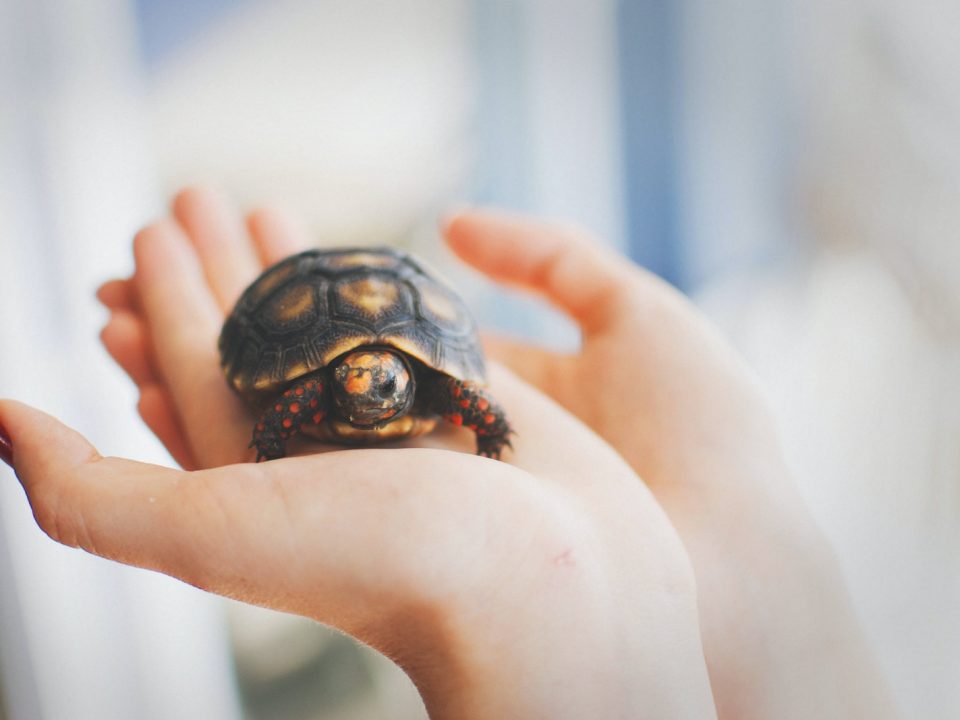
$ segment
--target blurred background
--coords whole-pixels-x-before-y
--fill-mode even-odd
[[[435,229],[438,215],[458,202],[491,204],[577,222],[686,291],[717,321],[757,370],[780,416],[786,447],[805,496],[842,562],[853,598],[907,718],[954,718],[960,705],[960,77],[960,6],[949,0],[379,0],[0,0],[0,395],[34,403],[84,431],[104,453],[172,463],[136,416],[134,389],[100,347],[96,337],[106,317],[92,296],[99,282],[131,271],[131,238],[186,182],[220,184],[243,205],[277,201],[302,214],[321,244],[395,243],[427,255],[461,286],[484,325],[569,348],[577,336],[565,322],[527,300],[496,291],[444,255]],[[108,563],[56,545],[38,531],[19,488],[4,467],[0,487],[0,720],[113,718],[402,719],[425,717],[413,686],[386,659],[315,623],[214,598],[159,575]]]

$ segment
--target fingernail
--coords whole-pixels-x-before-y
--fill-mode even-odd
[[[11,441],[5,429],[0,424],[0,459],[12,468],[13,466],[13,450]]]

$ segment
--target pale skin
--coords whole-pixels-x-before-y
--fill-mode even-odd
[[[103,342],[141,388],[140,413],[188,472],[100,455],[82,436],[45,414],[13,401],[0,401],[0,423],[11,439],[13,463],[41,528],[57,541],[118,561],[167,573],[206,590],[316,619],[351,634],[392,657],[417,685],[431,718],[715,718],[698,626],[695,582],[685,550],[667,517],[629,465],[598,436],[540,392],[496,364],[490,382],[522,440],[506,463],[475,456],[471,432],[452,428],[397,447],[312,453],[304,441],[297,456],[256,464],[248,446],[255,417],[227,387],[218,367],[216,340],[226,310],[264,265],[297,249],[304,236],[288,228],[271,212],[254,214],[247,230],[221,194],[192,189],[175,198],[172,216],[146,227],[135,239],[136,270],[132,280],[109,284],[99,293],[113,313]]]
[[[680,534],[696,575],[702,638],[718,713],[721,718],[896,718],[898,711],[855,616],[835,558],[808,512],[786,467],[772,415],[751,373],[714,328],[685,298],[659,279],[605,250],[579,229],[487,212],[468,212],[448,219],[444,236],[462,259],[496,281],[539,294],[577,322],[583,338],[580,351],[561,355],[501,338],[487,342],[492,354],[551,397],[608,441],[643,479]]]
[[[98,455],[83,439],[51,418],[16,403],[0,402],[0,422],[13,439],[14,461],[40,525],[57,540],[128,563],[158,569],[211,591],[310,616],[353,634],[394,658],[419,687],[432,717],[713,717],[745,718],[894,717],[892,705],[850,607],[835,563],[789,479],[765,404],[739,359],[679,294],[574,230],[490,212],[466,211],[447,220],[443,234],[463,259],[495,280],[538,292],[579,323],[583,339],[581,352],[561,356],[501,339],[489,341],[490,352],[523,379],[496,365],[491,386],[518,432],[507,464],[474,457],[466,433],[447,430],[419,440],[420,449],[353,450],[246,465],[252,415],[227,390],[216,364],[215,336],[225,311],[262,266],[304,247],[306,235],[275,209],[256,211],[244,227],[222,195],[196,189],[177,196],[172,217],[146,228],[135,241],[135,277],[103,286],[99,297],[113,311],[102,341],[141,389],[140,413],[187,473]]]

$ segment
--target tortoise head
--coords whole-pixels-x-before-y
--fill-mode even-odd
[[[414,381],[408,364],[400,354],[389,349],[368,348],[356,350],[343,357],[333,369],[332,395],[341,417],[356,428],[376,428],[404,416],[411,407],[414,393]]]

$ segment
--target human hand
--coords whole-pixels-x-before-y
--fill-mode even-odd
[[[603,436],[629,463],[650,488],[678,530],[692,560],[697,581],[702,636],[719,716],[732,718],[887,717],[894,715],[887,691],[859,629],[834,558],[806,510],[787,471],[770,411],[749,371],[711,325],[676,290],[572,228],[492,212],[466,211],[449,218],[443,231],[451,247],[461,258],[494,280],[540,294],[579,324],[582,340],[578,353],[561,354],[502,338],[488,338],[487,350]]]
[[[493,367],[492,383],[519,434],[508,464],[474,456],[468,432],[452,430],[417,439],[420,447],[354,449],[253,464],[247,447],[253,416],[227,388],[218,368],[216,340],[225,310],[264,263],[297,250],[300,234],[278,226],[276,214],[258,213],[251,218],[252,245],[232,210],[216,195],[195,191],[181,194],[174,205],[175,219],[155,223],[137,236],[135,278],[106,286],[100,295],[114,311],[102,339],[141,388],[140,413],[190,473],[100,455],[82,437],[46,415],[14,402],[0,402],[0,424],[11,437],[14,464],[40,526],[54,539],[118,561],[161,571],[213,592],[313,618],[344,630],[393,658],[415,681],[432,717],[711,717],[713,709],[700,643],[693,576],[676,534],[650,493],[618,455],[573,417],[504,369]]]

